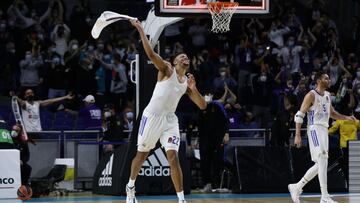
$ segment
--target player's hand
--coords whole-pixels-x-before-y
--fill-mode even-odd
[[[225,133],[225,135],[223,139],[223,144],[228,144],[229,142],[229,133]]]
[[[132,25],[139,30],[140,29],[142,29],[142,26],[140,21],[138,20],[133,20],[131,19],[129,20]]]
[[[74,99],[75,95],[73,94],[68,94],[66,97],[66,99],[70,99],[68,100]]]
[[[301,146],[301,140],[302,140],[300,135],[296,135],[294,141],[294,146],[298,148],[302,147]]]
[[[352,116],[347,116],[347,120],[356,121],[357,120],[356,117]]]
[[[192,90],[196,89],[196,82],[194,76],[190,73],[187,74],[188,79],[187,81],[188,87],[191,91]]]

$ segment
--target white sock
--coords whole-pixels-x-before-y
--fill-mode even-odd
[[[135,181],[136,180],[129,179],[129,181],[127,185],[129,185],[127,186],[131,188],[134,187]]]
[[[311,168],[307,170],[307,171],[303,177],[296,185],[299,190],[302,190],[305,185],[317,175],[318,171],[318,165],[316,162]]]
[[[319,170],[318,171],[318,175],[320,186],[322,196],[328,196],[327,183],[327,175],[328,159],[324,155],[320,155],[318,159]]]
[[[178,199],[181,200],[185,200],[184,196],[184,192],[182,190],[181,192],[177,192]]]

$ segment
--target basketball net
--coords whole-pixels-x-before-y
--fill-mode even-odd
[[[230,25],[231,19],[235,11],[238,4],[237,2],[208,2],[207,6],[212,17],[212,22],[213,22],[211,31],[215,33],[222,33],[226,32],[230,30]]]

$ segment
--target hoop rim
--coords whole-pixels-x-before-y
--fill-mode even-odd
[[[207,6],[212,8],[215,7],[235,7],[239,5],[239,3],[237,2],[209,2],[208,1]]]

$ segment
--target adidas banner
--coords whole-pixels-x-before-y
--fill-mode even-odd
[[[130,171],[131,161],[136,152],[136,147],[129,144],[124,144],[115,149],[114,153],[104,155],[101,159],[94,174],[93,189],[93,193],[98,194],[117,195],[121,195],[125,194],[125,186],[128,182]],[[148,157],[140,170],[136,183],[136,188],[137,194],[155,195],[162,194],[167,194],[172,195],[176,194],[174,188],[171,178],[169,164],[167,160],[165,151],[161,147],[157,147],[151,151]],[[191,182],[190,169],[186,157],[186,143],[182,142],[180,146],[179,153],[180,163],[183,171],[184,193],[189,195],[191,188]]]

